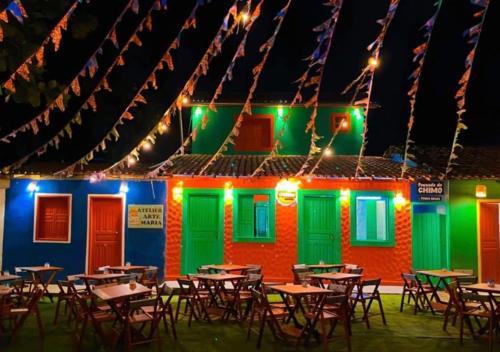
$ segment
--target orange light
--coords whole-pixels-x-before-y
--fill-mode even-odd
[[[182,202],[183,194],[183,181],[179,181],[176,185],[172,190],[172,192],[173,200],[178,203]]]
[[[160,122],[158,125],[158,129],[160,133],[163,133],[167,131],[168,127],[164,122]]]
[[[131,156],[130,155],[127,159],[127,163],[129,167],[135,165],[137,161],[135,157]]]
[[[152,148],[152,144],[148,141],[144,141],[142,145],[142,149],[145,151],[150,151]]]
[[[242,22],[245,23],[249,20],[249,14],[246,12],[244,12],[241,16]]]
[[[182,104],[185,105],[189,103],[189,97],[185,96],[182,98]]]
[[[487,187],[484,185],[476,185],[476,187],[475,194],[477,198],[486,198],[487,196]]]
[[[379,61],[378,59],[374,57],[370,57],[368,61],[369,67],[370,65],[371,69],[373,69],[377,68],[379,65]]]
[[[406,198],[403,196],[402,192],[397,192],[393,200],[395,206],[397,210],[401,210],[401,209],[407,202]]]
[[[349,124],[348,123],[347,121],[343,121],[342,126],[342,127],[344,130],[348,129]]]
[[[229,181],[225,183],[224,196],[224,200],[226,204],[231,204],[233,201],[233,186],[231,182]]]
[[[341,189],[340,194],[340,199],[342,203],[345,203],[349,201],[350,197],[350,189]]]

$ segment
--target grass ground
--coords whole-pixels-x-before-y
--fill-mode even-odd
[[[360,320],[353,323],[352,350],[356,352],[404,352],[429,352],[433,351],[446,352],[456,351],[463,352],[488,351],[487,339],[474,340],[467,334],[463,346],[460,345],[458,328],[450,326],[447,333],[442,330],[443,319],[441,315],[434,316],[429,313],[420,313],[415,316],[412,309],[407,305],[403,313],[399,312],[400,295],[383,295],[383,302],[388,325],[383,325],[380,316],[371,317],[372,328],[368,331]],[[161,328],[161,347],[156,343],[135,348],[135,351],[156,351],[160,350],[173,351],[232,351],[243,352],[256,350],[256,335],[246,342],[246,329],[235,323],[224,324],[220,322],[207,323],[194,321],[191,327],[187,327],[187,319],[182,319],[177,323],[178,340],[176,341]],[[0,337],[0,351],[16,351],[55,352],[72,350],[72,330],[63,318],[57,326],[53,322],[55,304],[44,302],[40,303],[46,337],[42,339],[38,335],[34,318],[29,319],[14,344],[9,345],[8,335]],[[294,347],[286,347],[274,339],[267,327],[260,351],[294,351]],[[84,351],[105,351],[98,339],[89,328],[84,343]],[[329,351],[347,351],[345,341],[340,338],[330,342]],[[321,347],[311,340],[308,347],[299,350],[321,351]],[[500,339],[497,339],[494,351],[500,351]],[[338,326],[338,332],[342,333],[342,327]]]

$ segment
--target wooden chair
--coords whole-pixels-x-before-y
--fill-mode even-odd
[[[70,287],[70,284],[68,280],[58,280],[57,284],[59,289],[59,292],[57,296],[57,301],[55,311],[54,322],[52,323],[57,324],[60,313],[60,308],[61,304],[64,304],[64,315],[68,315],[68,306],[73,305],[74,296],[72,291]],[[68,320],[72,317],[70,316]]]
[[[28,317],[34,315],[36,318],[37,323],[38,331],[41,337],[44,337],[43,327],[41,319],[40,312],[38,308],[38,303],[41,298],[43,294],[43,290],[37,287],[35,287],[31,292],[29,296],[25,306],[17,308],[11,308],[6,313],[8,317],[13,323],[13,328],[11,338],[11,343],[14,342],[20,329],[21,329],[25,322]]]
[[[240,280],[234,283],[234,290],[227,292],[222,291],[221,297],[222,301],[225,305],[225,311],[223,315],[223,319],[228,320],[230,315],[234,315],[239,322],[243,321],[247,318],[251,308],[253,298],[252,293],[253,290],[258,290],[260,285],[260,280]],[[246,307],[244,313],[242,307],[246,303]]]
[[[346,270],[346,273],[355,274],[359,274],[360,276],[363,272],[363,268],[359,267],[355,268],[351,268]]]
[[[179,293],[177,306],[176,310],[175,321],[177,323],[181,305],[184,300],[186,305],[187,311],[185,309],[185,314],[188,315],[188,326],[191,326],[191,322],[193,317],[197,320],[201,318],[206,320],[211,321],[210,316],[207,309],[211,298],[208,294],[199,292],[193,281],[189,279],[183,279],[179,278],[177,280],[179,284]],[[189,314],[186,312],[189,311]]]
[[[460,294],[463,292],[460,287],[458,281],[454,281],[446,285],[446,289],[449,295],[449,302],[445,311],[444,312],[444,319],[443,330],[446,331],[447,329],[448,322],[451,316],[453,316],[453,325],[455,325],[457,319],[462,319],[464,311],[467,311],[479,309],[481,305],[480,303],[469,302],[465,302],[460,298]],[[472,334],[473,330],[469,320],[465,320]]]
[[[333,333],[336,327],[339,322],[343,323],[344,331],[344,337],[347,342],[348,351],[351,352],[351,342],[350,338],[351,334],[350,319],[350,315],[348,311],[348,298],[343,295],[335,295],[327,296],[325,295],[318,300],[315,306],[311,311],[304,314],[307,323],[304,328],[308,331],[306,338],[306,342],[314,332],[317,324],[320,323],[321,337],[324,351],[328,351],[328,343],[332,338]],[[327,330],[326,324],[329,323],[330,327],[328,331]],[[327,302],[329,308],[326,307]]]
[[[29,287],[25,284],[25,281],[21,278],[22,279],[17,279],[9,282],[9,286],[12,290],[9,297],[11,302],[15,302],[13,303],[18,307],[24,306],[24,304],[27,298],[27,295],[29,295],[30,291],[24,289]]]
[[[151,289],[156,288],[154,289],[158,290],[158,277],[159,269],[156,267],[149,267],[143,271],[142,277],[140,278],[139,282],[143,285]]]
[[[430,309],[433,314],[435,313],[429,298],[427,295],[433,293],[433,290],[429,287],[424,287],[421,282],[417,275],[413,274],[402,273],[401,276],[403,280],[404,284],[402,294],[400,308],[400,312],[404,311],[403,310],[405,295],[408,294],[408,301],[413,300],[415,304],[414,307],[414,314],[416,314],[418,310],[424,310],[426,306]]]
[[[109,341],[103,328],[103,324],[109,322],[116,322],[116,316],[110,311],[103,311],[95,308],[92,304],[88,304],[87,295],[77,293],[74,290],[75,312],[75,325],[73,331],[73,336],[75,348],[78,350],[82,350],[83,341],[88,324],[91,323],[95,331],[104,345]]]
[[[274,337],[286,343],[293,343],[297,348],[303,337],[303,329],[287,324],[284,322],[289,315],[289,313],[286,309],[274,307],[269,303],[265,289],[263,287],[260,291],[252,290],[252,295],[254,302],[254,307],[250,317],[250,321],[247,333],[247,339],[249,339],[254,319],[256,314],[259,318],[259,328],[257,344],[257,348],[260,348],[265,325],[267,324],[272,332]]]
[[[354,311],[359,301],[361,303],[363,310],[363,316],[362,318],[365,322],[367,328],[370,328],[369,318],[369,312],[372,304],[375,300],[378,303],[380,312],[382,319],[384,325],[387,325],[381,298],[380,293],[378,289],[381,282],[380,278],[362,281],[356,285],[357,291],[351,295],[351,300],[352,310]]]
[[[164,283],[163,285],[158,288],[157,293],[158,302],[158,306],[155,311],[155,306],[143,306],[141,309],[149,314],[159,314],[159,320],[163,321],[165,332],[169,332],[168,326],[167,315],[169,319],[174,339],[177,339],[176,327],[175,326],[175,321],[173,313],[173,309],[171,303],[173,296],[174,291]],[[166,300],[163,299],[166,297]]]
[[[480,303],[479,307],[476,309],[464,310],[460,318],[460,343],[463,344],[463,324],[465,319],[468,323],[473,335],[474,331],[470,322],[471,317],[475,318],[477,321],[482,320],[487,320],[485,328],[487,327],[488,333],[489,351],[493,352],[493,343],[495,335],[495,330],[498,325],[498,320],[500,317],[500,312],[496,311],[496,308],[492,298],[490,295],[482,295],[475,293],[462,293],[460,296],[464,304],[468,302],[473,303]],[[480,329],[483,328],[478,322]]]
[[[149,298],[127,302],[128,307],[123,310],[126,311],[126,318],[125,325],[127,350],[130,351],[132,346],[149,343],[156,340],[160,343],[158,326],[161,316],[159,312],[159,298]]]

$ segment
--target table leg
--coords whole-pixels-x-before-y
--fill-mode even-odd
[[[293,308],[289,306],[288,300],[284,293],[280,292],[280,295],[282,299],[285,306],[289,313],[289,317],[287,319],[287,323],[289,320],[293,320],[295,326],[298,327],[302,327],[302,326],[298,321],[295,315],[296,310],[298,306],[297,303]]]

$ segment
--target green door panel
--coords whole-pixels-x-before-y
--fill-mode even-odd
[[[414,208],[412,223],[412,248],[413,268],[417,270],[422,269],[440,269],[446,267],[446,232],[445,215],[438,213],[433,206],[421,206],[415,205]]]
[[[324,191],[302,191],[299,196],[299,210],[298,215],[299,231],[298,262],[310,264],[317,263],[322,260],[326,263],[338,263],[341,261],[340,250],[340,222],[338,198],[334,192]]]
[[[197,191],[191,190],[185,190],[183,202],[183,227],[181,271],[182,274],[195,273],[200,265],[223,263],[223,207],[221,195],[219,191],[201,190]]]

